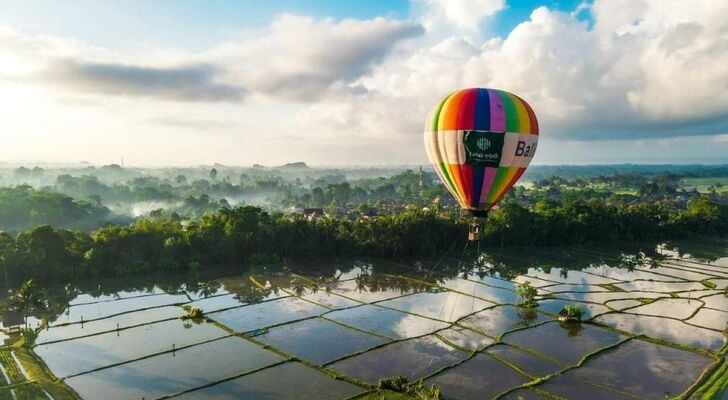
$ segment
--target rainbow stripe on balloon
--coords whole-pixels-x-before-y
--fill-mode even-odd
[[[470,88],[454,92],[443,98],[432,110],[426,122],[424,136],[428,157],[441,180],[463,208],[473,211],[490,209],[502,198],[521,176],[532,159],[536,149],[539,130],[537,118],[529,104],[519,97],[506,91],[482,88]],[[497,140],[481,140],[482,146],[490,146],[492,142],[503,146],[496,149],[485,149],[494,153],[490,156],[497,156],[497,162],[472,162],[472,146],[467,148],[464,142],[473,130],[479,135],[490,135]]]

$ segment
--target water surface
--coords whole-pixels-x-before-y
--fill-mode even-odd
[[[411,260],[400,262],[369,260],[345,260],[309,261],[196,279],[187,276],[155,282],[153,278],[140,278],[125,290],[120,282],[95,282],[49,289],[51,310],[28,319],[33,326],[44,316],[52,325],[39,331],[34,349],[56,376],[61,377],[83,398],[94,399],[179,397],[221,399],[244,398],[309,398],[338,399],[364,392],[368,388],[353,381],[375,384],[382,378],[401,375],[439,385],[446,398],[542,399],[546,394],[571,399],[661,398],[681,395],[719,357],[726,340],[723,332],[728,322],[728,298],[722,290],[728,283],[725,243],[712,254],[703,244],[697,252],[682,244],[680,250],[648,249],[543,248],[494,251],[464,260]],[[538,288],[538,308],[522,308],[517,284],[527,281]],[[562,323],[555,318],[566,305],[581,306],[583,323]],[[180,321],[183,303],[201,308],[206,317],[195,321]],[[660,342],[636,339],[641,334]],[[17,316],[3,315],[9,325]],[[536,387],[519,388],[532,380]],[[341,373],[348,381],[331,377]],[[690,258],[691,250],[702,258]]]

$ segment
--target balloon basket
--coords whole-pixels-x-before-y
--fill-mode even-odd
[[[480,237],[480,223],[476,222],[474,222],[469,225],[468,238],[469,241],[479,241]]]

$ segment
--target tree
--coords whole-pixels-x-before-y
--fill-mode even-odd
[[[216,180],[218,173],[217,169],[213,168],[212,168],[209,173],[209,178],[212,180]]]
[[[28,313],[32,310],[42,310],[44,307],[44,299],[41,293],[34,284],[32,279],[26,281],[11,295],[7,306],[12,310],[22,312],[24,320],[27,328],[27,319]]]

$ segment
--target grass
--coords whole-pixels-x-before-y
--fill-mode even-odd
[[[17,364],[11,354],[11,349],[2,349],[0,352],[0,360],[10,380],[10,384],[12,384],[24,381],[25,379]]]
[[[698,388],[694,395],[690,398],[706,400],[723,398],[720,396],[728,394],[728,360],[724,359],[719,367],[702,386]]]
[[[10,346],[0,349],[0,359],[14,384],[13,389],[19,399],[48,399],[42,391],[47,391],[55,400],[77,400],[78,396],[67,386],[57,379],[46,369],[45,365],[41,360],[31,349],[36,336],[32,330],[26,330],[21,338]],[[27,381],[20,370],[21,366],[25,370],[29,377]],[[17,365],[11,352],[15,353],[17,360],[21,365]],[[6,393],[0,393],[1,398]],[[7,396],[11,395],[8,389]]]
[[[603,287],[604,288],[610,291],[615,292],[625,292],[625,290],[617,286],[610,284],[598,284],[597,286]]]
[[[709,289],[714,289],[718,286],[715,283],[708,279],[705,279],[700,282]]]
[[[681,183],[681,187],[687,190],[696,189],[701,193],[705,193],[709,192],[709,189],[712,185],[718,193],[723,193],[728,192],[728,178],[722,177],[705,177],[701,178],[684,178]]]
[[[48,398],[43,391],[43,390],[39,385],[30,383],[25,385],[17,386],[12,389],[15,394],[17,399],[30,400],[47,400]],[[14,399],[10,393],[10,388],[0,392],[0,399]]]
[[[32,380],[40,385],[40,387],[49,392],[54,399],[59,400],[74,400],[78,398],[72,391],[72,390],[56,379],[47,371],[42,363],[31,350],[23,347],[15,348],[16,355],[29,375]]]
[[[360,400],[414,400],[417,399],[406,394],[402,393],[395,392],[383,390],[378,390],[373,392],[369,392],[353,399]]]

